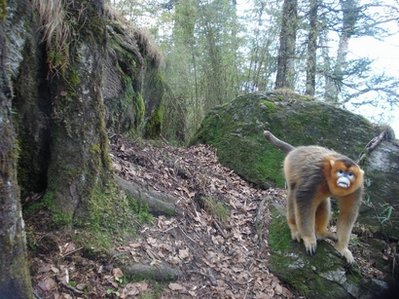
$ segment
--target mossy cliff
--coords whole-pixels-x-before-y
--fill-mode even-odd
[[[226,104],[212,110],[204,119],[199,130],[193,138],[192,143],[205,143],[213,145],[217,150],[220,161],[245,179],[263,187],[267,187],[272,185],[283,186],[284,180],[281,168],[284,157],[283,153],[264,139],[262,130],[267,129],[279,138],[293,145],[304,145],[315,144],[327,147],[343,153],[356,160],[367,143],[378,133],[378,129],[362,117],[341,109],[293,93],[277,92],[262,94],[250,94],[241,96]]]
[[[54,220],[60,224],[82,223],[81,219],[91,219],[87,216],[101,191],[107,194],[112,183],[111,167],[108,149],[108,137],[121,134],[139,139],[145,134],[155,137],[159,136],[162,119],[162,108],[163,82],[159,74],[160,56],[144,33],[131,28],[115,17],[105,8],[103,1],[18,0],[11,3],[7,9],[10,13],[4,22],[8,40],[6,57],[11,88],[13,116],[17,132],[18,164],[18,181],[24,199],[32,194],[46,193],[48,206],[53,212]],[[23,7],[28,7],[29,11],[22,15]]]

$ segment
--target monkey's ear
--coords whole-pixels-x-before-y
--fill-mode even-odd
[[[360,169],[361,174],[364,175],[364,170],[362,169]]]
[[[334,167],[335,164],[335,160],[331,159],[330,160],[330,166],[333,167]]]

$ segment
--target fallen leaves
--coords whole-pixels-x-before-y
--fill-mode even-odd
[[[183,275],[179,280],[165,284],[160,296],[162,298],[289,298],[293,296],[268,269],[267,243],[260,244],[254,225],[259,202],[269,194],[279,192],[275,190],[260,190],[252,187],[233,172],[219,164],[215,153],[210,147],[202,145],[186,148],[180,148],[168,146],[156,147],[144,142],[140,144],[132,144],[120,140],[118,144],[111,145],[112,152],[111,157],[114,169],[121,177],[170,196],[184,213],[184,217],[175,218],[157,217],[154,224],[143,226],[140,234],[136,239],[115,248],[116,255],[121,254],[132,263],[155,266],[165,264],[182,271]],[[46,294],[51,293],[54,298],[80,298],[78,291],[85,291],[83,298],[137,298],[147,293],[154,294],[153,286],[148,281],[127,283],[122,269],[112,265],[88,260],[81,257],[81,248],[77,248],[70,240],[61,240],[57,259],[45,261],[39,257],[35,280],[37,288]],[[220,221],[198,200],[207,197],[228,206],[226,220]],[[60,281],[64,282],[69,288],[62,287]],[[219,205],[206,207],[211,210]]]
[[[44,277],[43,279],[39,281],[38,286],[41,290],[45,292],[49,292],[53,290],[57,287],[57,282],[56,284],[55,280],[50,277]]]
[[[136,298],[137,296],[138,295],[143,293],[143,292],[148,290],[148,283],[144,282],[140,282],[138,283],[128,283],[122,290],[120,294],[119,298],[124,299],[132,298]]]
[[[191,291],[203,298],[254,298],[259,294],[265,294],[268,298],[291,297],[291,292],[281,292],[285,288],[278,283],[270,284],[279,280],[267,269],[267,243],[260,247],[258,237],[254,230],[254,222],[260,200],[276,190],[267,191],[255,189],[241,179],[230,170],[220,165],[214,152],[207,146],[202,145],[188,148],[178,148],[167,146],[160,148],[146,144],[143,148],[136,145],[125,146],[123,152],[114,152],[114,163],[119,165],[117,169],[121,169],[120,175],[135,182],[144,183],[156,190],[173,195],[178,201],[178,205],[184,210],[187,217],[182,219],[159,217],[155,226],[147,228],[141,237],[147,254],[140,250],[133,251],[137,260],[162,261],[187,270],[190,275],[183,281],[168,284],[169,293],[165,290],[164,295],[172,297],[173,292],[184,293],[189,296]],[[220,223],[200,205],[194,199],[201,197],[209,197],[224,202],[230,209],[228,220]],[[144,167],[142,162],[137,161],[137,157],[143,157],[145,152],[146,162]],[[200,293],[192,287],[197,285],[203,286]],[[134,155],[135,159],[129,158],[130,154]],[[260,278],[262,283],[257,283]]]

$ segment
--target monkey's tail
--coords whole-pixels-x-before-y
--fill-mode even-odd
[[[280,149],[286,154],[288,153],[295,148],[295,147],[279,139],[273,135],[270,131],[264,130],[264,135],[267,140],[274,145]]]

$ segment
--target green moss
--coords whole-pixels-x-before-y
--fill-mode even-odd
[[[140,93],[136,95],[135,102],[134,102],[136,114],[136,126],[138,127],[142,127],[145,113],[145,104],[144,99],[141,93]]]
[[[141,137],[144,125],[145,111],[145,102],[142,93],[136,92],[134,89],[133,79],[128,75],[121,72],[122,88],[122,94],[108,103],[108,108],[110,112],[108,126],[111,127],[111,130],[120,134],[128,134],[133,139]]]
[[[71,87],[73,88],[79,85],[81,82],[80,76],[78,71],[76,70],[73,70],[69,71],[67,80]]]
[[[140,223],[144,224],[145,223],[151,223],[154,219],[153,215],[149,212],[149,210],[148,205],[144,202],[136,199],[131,196],[128,195],[127,198],[129,205],[131,211],[135,214],[136,214],[138,219]]]
[[[87,216],[83,219],[75,219],[75,226],[79,227],[82,232],[76,237],[76,241],[84,247],[88,247],[95,252],[102,251],[109,251],[115,245],[114,242],[118,243],[131,238],[137,235],[137,224],[150,223],[153,221],[153,216],[149,213],[148,208],[145,204],[136,200],[119,191],[116,187],[112,186],[105,190],[99,187],[95,187],[93,192],[89,201],[88,212]]]
[[[128,136],[130,140],[135,141],[136,141],[136,140],[141,138],[141,136],[139,132],[137,132],[135,128],[131,128],[128,133]]]
[[[59,49],[49,49],[47,52],[47,62],[51,71],[57,69],[61,71],[62,74],[65,70],[68,63],[68,55],[64,52],[63,52]]]
[[[164,115],[164,109],[162,105],[155,110],[155,111],[150,119],[146,122],[145,129],[145,137],[151,139],[159,137],[161,130],[162,123]]]
[[[264,99],[266,100],[261,100],[260,103],[264,105],[267,109],[269,113],[275,112],[277,111],[277,107],[276,104],[271,101]]]
[[[280,253],[290,248],[292,241],[290,235],[290,231],[288,225],[286,221],[286,217],[284,217],[283,213],[277,211],[276,208],[272,208],[273,229],[269,231],[269,242],[271,246],[272,250]]]
[[[59,227],[68,226],[73,223],[72,222],[73,218],[73,214],[69,212],[63,210],[63,207],[58,206],[55,201],[55,196],[54,192],[50,191],[47,191],[44,195],[42,199],[42,201],[45,207],[46,207],[50,210],[51,214],[52,225],[56,226],[54,227]]]
[[[3,21],[5,19],[7,12],[7,0],[0,0],[0,21]]]
[[[239,122],[234,119],[245,119],[235,115],[233,111],[226,111],[226,113],[219,113],[214,111],[215,114],[211,114],[204,120],[201,128],[195,137],[193,142],[202,142],[204,141],[218,149],[218,155],[220,162],[230,168],[234,169],[236,173],[250,181],[267,188],[271,182],[280,186],[284,186],[284,180],[281,169],[284,156],[283,153],[264,141],[262,133],[250,119],[248,122]]]
[[[290,284],[300,295],[312,298],[319,298],[322,294],[324,298],[350,298],[351,296],[347,291],[358,287],[361,280],[361,276],[359,271],[353,268],[351,272],[346,272],[343,259],[338,255],[333,247],[326,242],[319,240],[315,256],[310,256],[306,253],[302,242],[300,243],[291,240],[289,228],[281,208],[272,207],[271,211],[272,215],[272,222],[269,228],[269,244],[271,251],[271,255],[269,265],[271,271],[284,281]],[[332,277],[338,278],[343,275],[342,282],[335,281]],[[345,279],[348,283],[342,283]]]
[[[101,146],[100,144],[93,144],[92,146],[91,144],[90,151],[91,153],[95,155],[97,155],[101,154],[102,151]]]

